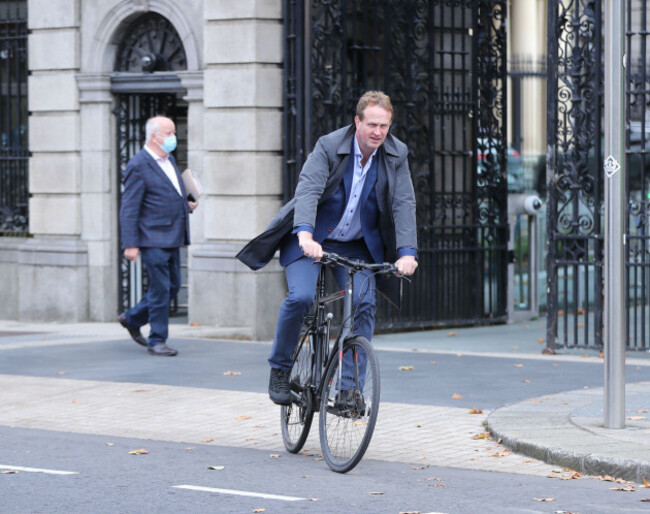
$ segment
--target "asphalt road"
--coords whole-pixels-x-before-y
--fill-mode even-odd
[[[641,502],[650,492],[637,486],[635,492],[611,490],[622,485],[591,478],[564,480],[518,474],[429,466],[364,459],[363,464],[344,476],[331,472],[320,458],[319,448],[307,448],[303,455],[204,444],[189,444],[2,426],[0,416],[0,513],[38,513],[259,512],[350,512],[389,513],[408,512],[489,513],[573,512],[577,513],[650,512],[650,503]],[[1,348],[9,339],[0,341],[0,374],[183,386],[263,393],[266,389],[268,344],[187,340],[172,342],[181,352],[176,358],[154,358],[127,339],[91,343],[57,344],[54,336],[12,338],[12,347]],[[382,402],[489,409],[528,398],[577,388],[603,386],[603,364],[592,358],[576,362],[553,356],[542,359],[510,358],[401,351],[379,351],[382,374]],[[627,381],[647,380],[648,367],[627,366]],[[149,453],[135,456],[128,452],[144,448]],[[412,371],[400,371],[400,366],[413,366]],[[239,371],[241,375],[223,375],[227,371]],[[68,471],[74,474],[55,474],[51,471]]]

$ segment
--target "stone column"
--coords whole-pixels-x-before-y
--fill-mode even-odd
[[[28,25],[31,31],[28,42],[30,71],[28,104],[31,113],[29,121],[29,144],[32,155],[29,166],[30,214],[30,232],[34,237],[20,247],[18,256],[20,279],[18,309],[20,318],[45,320],[64,319],[74,321],[88,319],[88,255],[86,246],[81,239],[81,176],[79,146],[79,101],[75,75],[79,67],[79,3],[66,0],[28,0]]]
[[[117,177],[112,151],[115,139],[114,118],[112,111],[112,96],[110,90],[110,73],[85,73],[76,76],[79,91],[80,113],[81,207],[82,218],[81,229],[81,238],[85,243],[88,253],[88,286],[90,293],[88,299],[89,318],[94,321],[107,321],[116,319],[116,313],[118,250],[117,235]]]
[[[190,322],[221,327],[239,327],[240,336],[264,339],[272,337],[279,304],[284,293],[283,275],[277,262],[258,272],[253,272],[234,259],[237,251],[264,228],[281,204],[282,180],[282,15],[280,2],[259,2],[248,0],[235,2],[216,1],[204,3],[205,109],[203,120],[203,141],[205,152],[201,177],[207,193],[195,216],[202,217],[203,237],[192,246],[190,269]]]

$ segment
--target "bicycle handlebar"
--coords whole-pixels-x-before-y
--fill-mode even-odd
[[[372,271],[376,273],[391,273],[397,275],[397,265],[390,263],[368,263],[358,260],[351,259],[332,252],[324,252],[322,257],[319,262],[325,264],[331,264],[343,267],[357,271],[366,270]]]

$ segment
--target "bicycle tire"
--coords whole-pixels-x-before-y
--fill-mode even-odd
[[[292,398],[291,405],[281,407],[281,421],[282,435],[285,447],[290,453],[296,453],[301,450],[308,436],[313,421],[314,409],[311,386],[311,374],[313,347],[311,334],[307,333],[303,336],[294,353],[294,361],[290,378],[290,386]]]
[[[380,382],[379,363],[372,345],[364,337],[356,336],[347,340],[343,346],[343,359],[351,358],[353,372],[344,374],[343,378],[339,380],[339,369],[343,361],[337,354],[328,365],[320,403],[319,426],[320,441],[324,459],[333,471],[343,473],[350,471],[359,463],[366,451],[373,434],[377,418],[380,399]],[[363,355],[366,356],[365,379],[362,372]]]

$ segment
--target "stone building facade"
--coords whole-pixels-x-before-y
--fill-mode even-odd
[[[187,69],[173,73],[153,72],[147,77],[133,76],[141,94],[162,90],[171,78],[181,85],[179,97],[187,106],[187,165],[196,172],[206,191],[191,221],[192,241],[187,260],[188,304],[189,322],[221,328],[243,337],[270,338],[275,311],[266,305],[277,305],[283,292],[283,279],[277,264],[254,274],[233,258],[243,243],[261,230],[279,206],[282,192],[282,1],[259,0],[107,0],[102,2],[58,0],[28,0],[29,116],[29,238],[0,238],[0,309],[5,319],[80,321],[111,321],[118,315],[119,251],[118,203],[120,191],[117,167],[116,77],[128,80],[128,72],[116,72],[116,51],[136,19],[147,13],[157,13],[170,22],[183,45]]]

